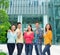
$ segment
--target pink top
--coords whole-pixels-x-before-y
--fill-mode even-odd
[[[34,35],[34,33],[33,32],[29,34],[26,32],[24,34],[24,39],[26,44],[30,44],[33,43]]]

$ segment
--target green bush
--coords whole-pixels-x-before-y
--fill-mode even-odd
[[[9,28],[10,27],[9,18],[8,14],[6,12],[7,8],[8,10],[9,4],[9,0],[0,0],[0,43],[6,43],[7,38],[6,37],[6,32]],[[1,5],[2,5],[2,6],[1,7]],[[2,8],[2,9],[1,10],[1,8]],[[1,54],[0,53],[0,55],[1,55]]]
[[[0,25],[0,43],[6,43],[7,37],[6,39],[7,35],[6,36],[7,33],[8,28],[9,30],[10,25],[10,24],[11,23],[7,22]]]
[[[2,10],[0,10],[0,43],[6,43],[7,38],[6,37],[7,30],[8,30],[10,26],[8,14],[7,15],[6,11]]]
[[[8,55],[6,53],[2,52],[0,52],[0,55]]]

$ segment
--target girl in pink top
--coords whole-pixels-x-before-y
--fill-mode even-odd
[[[32,55],[33,43],[32,45],[34,37],[34,33],[32,29],[32,26],[30,25],[29,24],[26,32],[24,32],[24,35],[25,45],[25,49],[26,55]]]

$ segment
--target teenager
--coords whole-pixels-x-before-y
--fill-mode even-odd
[[[19,21],[17,24],[16,34],[17,32],[17,37],[16,41],[17,45],[17,55],[21,55],[23,47],[23,42],[24,44],[23,38],[23,34],[21,30],[21,23]]]
[[[32,55],[33,44],[34,34],[33,29],[32,31],[32,26],[30,25],[29,24],[26,32],[24,32],[24,35],[25,45],[25,49],[26,55]]]
[[[40,27],[39,23],[37,21],[35,25],[36,26],[36,30],[34,32],[34,43],[35,47],[36,55],[42,55],[42,44],[43,32],[41,28]]]
[[[12,30],[8,31],[7,36],[8,41],[7,42],[7,46],[9,54],[9,55],[13,55],[13,54],[15,47],[15,43],[17,35],[15,31],[15,25],[13,25],[12,24],[11,29]]]
[[[50,53],[50,49],[52,42],[52,29],[50,24],[47,24],[45,28],[44,41],[45,47],[43,51],[43,55],[47,55],[45,53],[47,52],[48,55],[52,55]]]

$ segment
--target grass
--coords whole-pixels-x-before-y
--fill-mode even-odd
[[[8,55],[6,53],[2,52],[0,52],[0,55]]]

